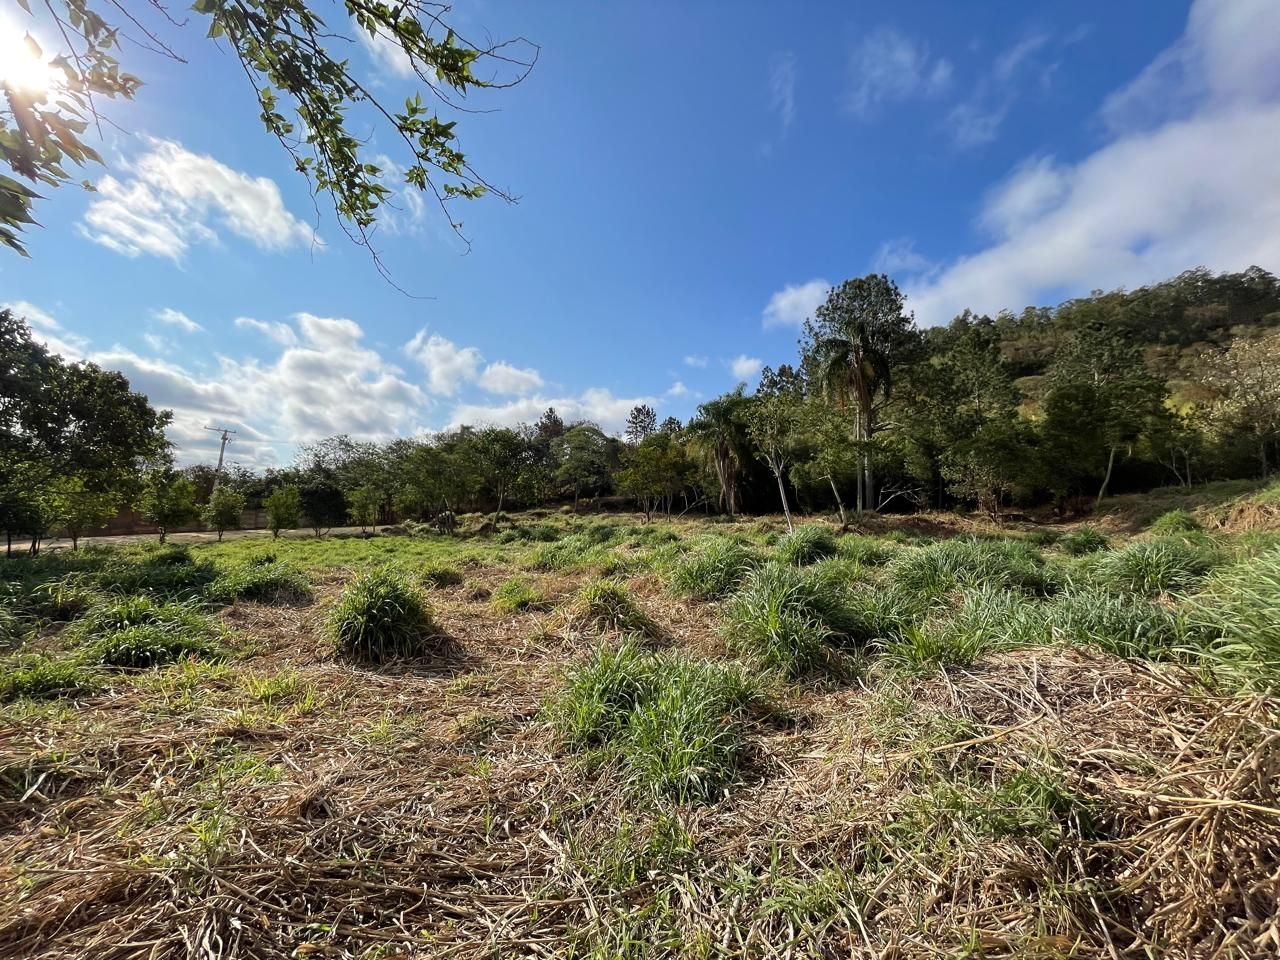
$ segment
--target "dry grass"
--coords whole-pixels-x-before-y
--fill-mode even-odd
[[[639,798],[591,756],[565,751],[539,713],[568,666],[601,641],[597,628],[551,610],[503,611],[461,589],[432,594],[434,617],[457,649],[445,662],[362,667],[333,658],[322,627],[347,574],[320,576],[313,604],[280,608],[241,603],[219,612],[240,658],[116,677],[81,702],[18,703],[0,716],[0,956],[17,958],[550,957],[1127,957],[1262,958],[1280,954],[1280,708],[1273,699],[1222,692],[1191,673],[1062,647],[997,652],[952,672],[910,679],[876,668],[858,684],[806,682],[780,689],[779,714],[747,723],[738,779],[725,798],[697,806]],[[635,605],[661,629],[664,645],[714,661],[727,657],[716,606],[673,598],[651,574],[624,579]],[[521,574],[551,601],[570,602],[593,573]],[[468,568],[467,583],[492,590],[520,570],[517,562]]]

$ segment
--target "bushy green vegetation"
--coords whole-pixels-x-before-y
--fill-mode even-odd
[[[669,578],[669,585],[674,592],[699,599],[719,599],[727,595],[742,582],[758,562],[758,556],[739,543],[726,537],[713,536],[704,539],[696,544],[675,562]]]
[[[707,802],[736,777],[745,734],[745,712],[762,701],[760,686],[741,670],[675,655],[645,653],[628,642],[618,649],[602,648],[569,675],[563,688],[547,705],[546,716],[565,744],[574,749],[598,748],[605,759],[617,763],[635,787],[678,802]]]
[[[1217,665],[1232,676],[1248,685],[1274,689],[1280,688],[1280,547],[1274,547],[1261,555],[1217,571],[1210,576],[1202,590],[1188,600],[1189,631],[1193,641]]]
[[[206,593],[208,598],[216,602],[229,602],[237,600],[247,600],[264,603],[283,603],[304,601],[311,598],[313,591],[310,581],[303,573],[290,563],[272,560],[267,562],[246,562],[228,567],[210,584]]]
[[[1082,527],[1060,538],[1057,545],[1066,553],[1073,556],[1081,556],[1100,551],[1108,547],[1109,541],[1102,533],[1091,527]]]
[[[44,656],[14,657],[0,664],[0,702],[23,698],[37,699],[79,695],[93,691],[97,685],[92,675],[80,664],[70,659],[60,659]]]
[[[423,582],[433,587],[438,587],[454,586],[462,583],[464,579],[462,572],[456,567],[442,562],[429,563],[420,573]]]
[[[187,658],[214,660],[221,658],[223,654],[218,646],[201,633],[188,629],[176,629],[156,622],[125,627],[103,635],[87,647],[84,655],[88,661],[110,667],[136,669],[142,669],[171,664]]]
[[[936,543],[900,554],[889,566],[889,572],[895,584],[903,589],[938,598],[961,587],[998,587],[1041,595],[1050,594],[1057,589],[1061,577],[1032,546],[1016,541],[996,540],[955,539]]]
[[[817,524],[803,524],[782,538],[777,544],[775,555],[780,562],[799,566],[810,564],[836,554],[838,547],[835,535],[827,527]]]
[[[357,660],[379,663],[398,658],[412,658],[437,654],[441,647],[441,636],[434,622],[430,608],[418,589],[398,572],[385,568],[359,574],[345,587],[328,618],[329,631],[341,653]]]
[[[1165,512],[1158,517],[1148,526],[1148,532],[1154,535],[1165,536],[1201,531],[1204,527],[1189,511],[1179,508]]]
[[[1090,582],[1114,591],[1149,596],[1167,592],[1184,592],[1190,589],[1221,560],[1212,544],[1172,538],[1134,541],[1118,550],[1101,555],[1087,570]]]

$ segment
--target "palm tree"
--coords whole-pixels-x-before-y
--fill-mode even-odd
[[[689,424],[688,433],[695,447],[713,465],[721,491],[721,504],[731,517],[735,516],[738,508],[737,477],[743,462],[746,443],[743,413],[748,402],[744,394],[744,387],[740,384],[736,389],[700,406],[695,419]]]
[[[874,481],[870,455],[865,446],[878,430],[877,415],[891,392],[893,365],[917,338],[912,319],[903,312],[904,299],[894,282],[884,275],[874,275],[847,281],[830,291],[826,301],[815,311],[815,321],[806,325],[807,343],[804,350],[814,380],[840,407],[852,410],[855,443],[863,445],[861,474],[856,485],[856,509],[859,514],[866,508],[874,509]]]

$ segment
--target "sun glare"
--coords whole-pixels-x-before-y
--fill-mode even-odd
[[[48,57],[26,31],[19,29],[7,21],[0,19],[0,84],[29,95],[47,94],[56,83],[56,71],[48,61]]]

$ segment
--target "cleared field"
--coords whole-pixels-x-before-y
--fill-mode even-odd
[[[0,955],[20,957],[1272,957],[1280,950],[1280,703],[1280,535],[1205,533],[1193,516],[1172,513],[1135,537],[1028,529],[934,539],[916,522],[847,534],[813,523],[788,536],[779,520],[639,522],[633,517],[520,516],[471,535],[228,542],[65,552],[6,563],[0,702]]]

